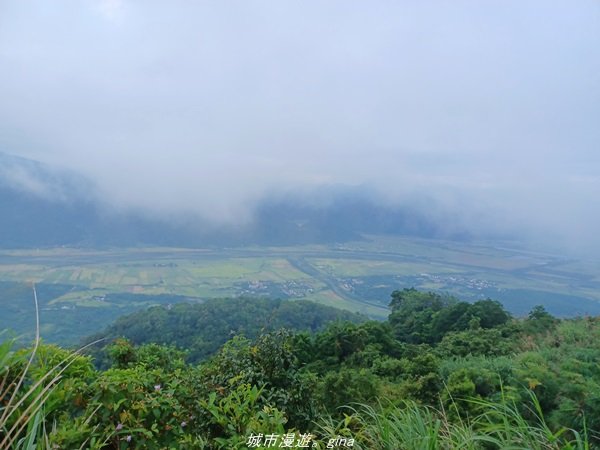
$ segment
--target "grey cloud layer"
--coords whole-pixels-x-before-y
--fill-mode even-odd
[[[96,181],[102,196],[116,205],[158,212],[195,212],[218,221],[248,220],[254,202],[269,191],[335,183],[375,185],[391,202],[424,191],[449,208],[464,208],[465,222],[475,226],[516,226],[570,241],[589,238],[599,221],[597,199],[600,192],[600,4],[593,0],[576,2],[530,1],[365,2],[351,1],[161,2],[110,0],[57,2],[1,2],[0,11],[0,146],[4,151],[37,158],[81,171]]]

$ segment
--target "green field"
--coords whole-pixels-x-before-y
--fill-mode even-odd
[[[312,300],[324,304],[363,313],[377,319],[386,318],[388,298],[393,290],[408,287],[448,292],[469,300],[489,297],[501,301],[516,315],[525,315],[533,305],[543,303],[556,315],[600,314],[600,263],[529,251],[514,246],[482,243],[470,244],[445,241],[382,236],[366,236],[363,240],[343,244],[284,247],[250,247],[222,249],[134,248],[126,249],[87,249],[65,248],[0,251],[0,329],[11,328],[18,333],[31,334],[34,315],[30,284],[36,283],[40,293],[42,332],[47,340],[73,344],[82,336],[98,331],[120,315],[155,304],[167,304],[182,301],[201,301],[208,298],[246,296]]]

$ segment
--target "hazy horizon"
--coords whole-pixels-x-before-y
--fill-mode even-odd
[[[250,223],[262,199],[294,192],[318,198],[321,186],[366,189],[383,205],[418,204],[435,218],[451,213],[462,218],[460,225],[470,232],[520,232],[524,238],[573,249],[599,249],[600,141],[600,3],[591,0],[578,2],[457,1],[423,5],[407,2],[259,2],[202,3],[107,0],[48,4],[41,1],[0,3],[0,151],[36,160],[74,172],[89,183],[90,195],[117,211],[134,210],[161,217],[197,216],[218,226]],[[56,197],[61,194],[24,173],[9,172],[5,166],[0,175],[14,185]]]

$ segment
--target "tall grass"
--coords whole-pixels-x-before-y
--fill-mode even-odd
[[[539,402],[534,392],[529,390],[530,406],[527,407],[529,414],[533,419],[527,420],[513,401],[509,402],[503,397],[501,402],[497,403],[486,400],[474,399],[467,400],[481,407],[483,411],[478,418],[478,429],[493,438],[497,448],[506,449],[520,449],[543,450],[547,449],[578,450],[587,450],[591,448],[586,429],[583,435],[577,431],[564,427],[554,431],[550,429],[546,422]]]
[[[592,448],[586,435],[564,428],[557,431],[550,430],[546,424],[537,399],[531,392],[532,410],[535,418],[533,422],[526,419],[515,404],[504,400],[498,403],[477,399],[467,400],[477,404],[482,412],[473,418],[453,418],[452,422],[443,408],[437,409],[408,402],[400,406],[377,407],[361,404],[346,408],[347,413],[344,419],[336,421],[331,418],[326,419],[318,425],[325,441],[340,436],[356,439],[354,449],[371,450],[447,450],[454,449],[477,450],[588,450]]]
[[[36,329],[35,338],[32,349],[27,353],[18,353],[14,351],[16,340],[12,338],[6,338],[0,344],[0,450],[34,450],[38,448],[50,448],[48,426],[46,419],[48,412],[48,400],[60,382],[64,372],[76,359],[83,348],[70,354],[36,379],[32,379],[29,375],[41,342],[39,331],[39,308],[36,288],[32,285],[35,307]],[[7,332],[0,332],[0,338]]]

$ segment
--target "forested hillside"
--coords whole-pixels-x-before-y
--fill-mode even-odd
[[[321,331],[294,332],[283,329],[265,332],[252,339],[236,334],[214,355],[198,364],[186,363],[184,342],[194,342],[194,325],[201,315],[195,308],[180,306],[185,315],[162,309],[150,309],[143,320],[154,321],[165,345],[153,343],[138,346],[119,338],[109,346],[110,369],[95,370],[91,359],[53,346],[40,345],[29,367],[26,362],[32,351],[11,352],[7,341],[1,348],[1,397],[5,406],[0,448],[16,436],[32,438],[43,449],[42,438],[56,448],[157,449],[167,448],[214,449],[270,448],[309,442],[317,448],[404,449],[577,449],[598,448],[600,437],[600,320],[594,317],[560,320],[537,306],[526,319],[513,319],[498,303],[488,299],[469,304],[449,296],[407,289],[392,293],[391,313],[387,322],[336,322]],[[137,332],[131,316],[121,320],[112,330],[124,333],[131,326],[132,337],[147,333],[141,324]],[[269,305],[263,301],[245,307],[245,314],[260,314]],[[220,339],[219,331],[206,330],[201,338],[208,342],[211,332]],[[297,316],[314,317],[307,309],[300,309]],[[178,336],[176,316],[186,332]],[[45,407],[36,411],[36,398],[40,398]],[[19,375],[26,372],[24,384],[18,384]],[[220,302],[216,310],[228,311]]]
[[[125,338],[136,345],[151,343],[172,345],[185,350],[187,362],[196,363],[214,353],[226,342],[234,336],[241,335],[253,339],[264,333],[284,328],[297,331],[317,331],[334,321],[345,321],[353,323],[363,322],[367,320],[365,316],[303,300],[293,301],[263,298],[229,298],[208,300],[202,303],[181,303],[166,307],[158,306],[122,317],[104,331],[87,339],[85,343],[104,338],[105,342],[118,337]]]

